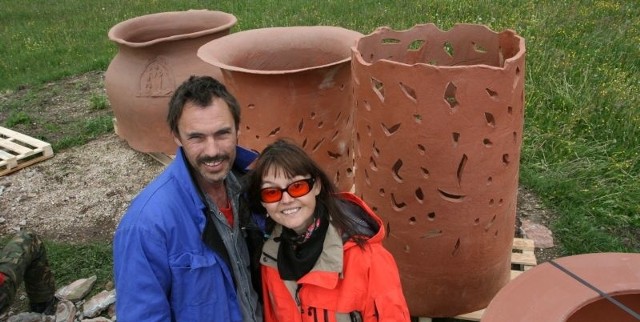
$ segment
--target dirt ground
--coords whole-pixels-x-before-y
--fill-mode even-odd
[[[115,227],[133,197],[153,178],[162,170],[163,165],[148,155],[129,148],[127,144],[114,134],[107,134],[83,146],[66,150],[49,159],[0,178],[0,218],[4,218],[4,222],[0,224],[0,235],[11,234],[18,229],[26,229],[34,231],[49,239],[60,241],[79,242],[90,240],[110,241]]]

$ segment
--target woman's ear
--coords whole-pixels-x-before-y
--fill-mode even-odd
[[[322,187],[322,182],[320,178],[316,177],[315,180],[314,187],[313,185],[313,190],[314,196],[318,196],[321,191]]]

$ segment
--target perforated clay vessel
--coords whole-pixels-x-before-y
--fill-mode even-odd
[[[350,49],[363,34],[348,29],[328,26],[292,26],[255,29],[238,32],[209,42],[198,50],[198,57],[222,70],[225,84],[238,99],[242,109],[242,117],[239,139],[241,145],[259,151],[278,137],[287,137],[296,141],[327,171],[342,190],[351,190],[353,186],[353,99],[350,62],[351,58]]]
[[[406,297],[412,316],[450,317],[484,308],[499,289],[510,280],[510,258],[514,233],[520,152],[524,114],[525,40],[512,31],[495,32],[482,25],[459,24],[447,31],[440,30],[433,24],[423,24],[404,31],[380,28],[359,40],[352,50],[352,62],[355,102],[355,190],[385,220],[388,237],[384,243],[397,260]]]

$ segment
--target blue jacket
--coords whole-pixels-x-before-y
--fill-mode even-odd
[[[222,257],[205,245],[201,238],[206,222],[206,208],[192,179],[180,148],[174,161],[135,198],[118,226],[114,238],[114,271],[117,296],[116,311],[118,321],[242,321],[242,314],[237,298],[232,274]]]

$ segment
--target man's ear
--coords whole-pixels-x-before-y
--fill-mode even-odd
[[[182,146],[182,144],[178,136],[175,132],[171,132],[173,133],[174,142],[179,146]]]

